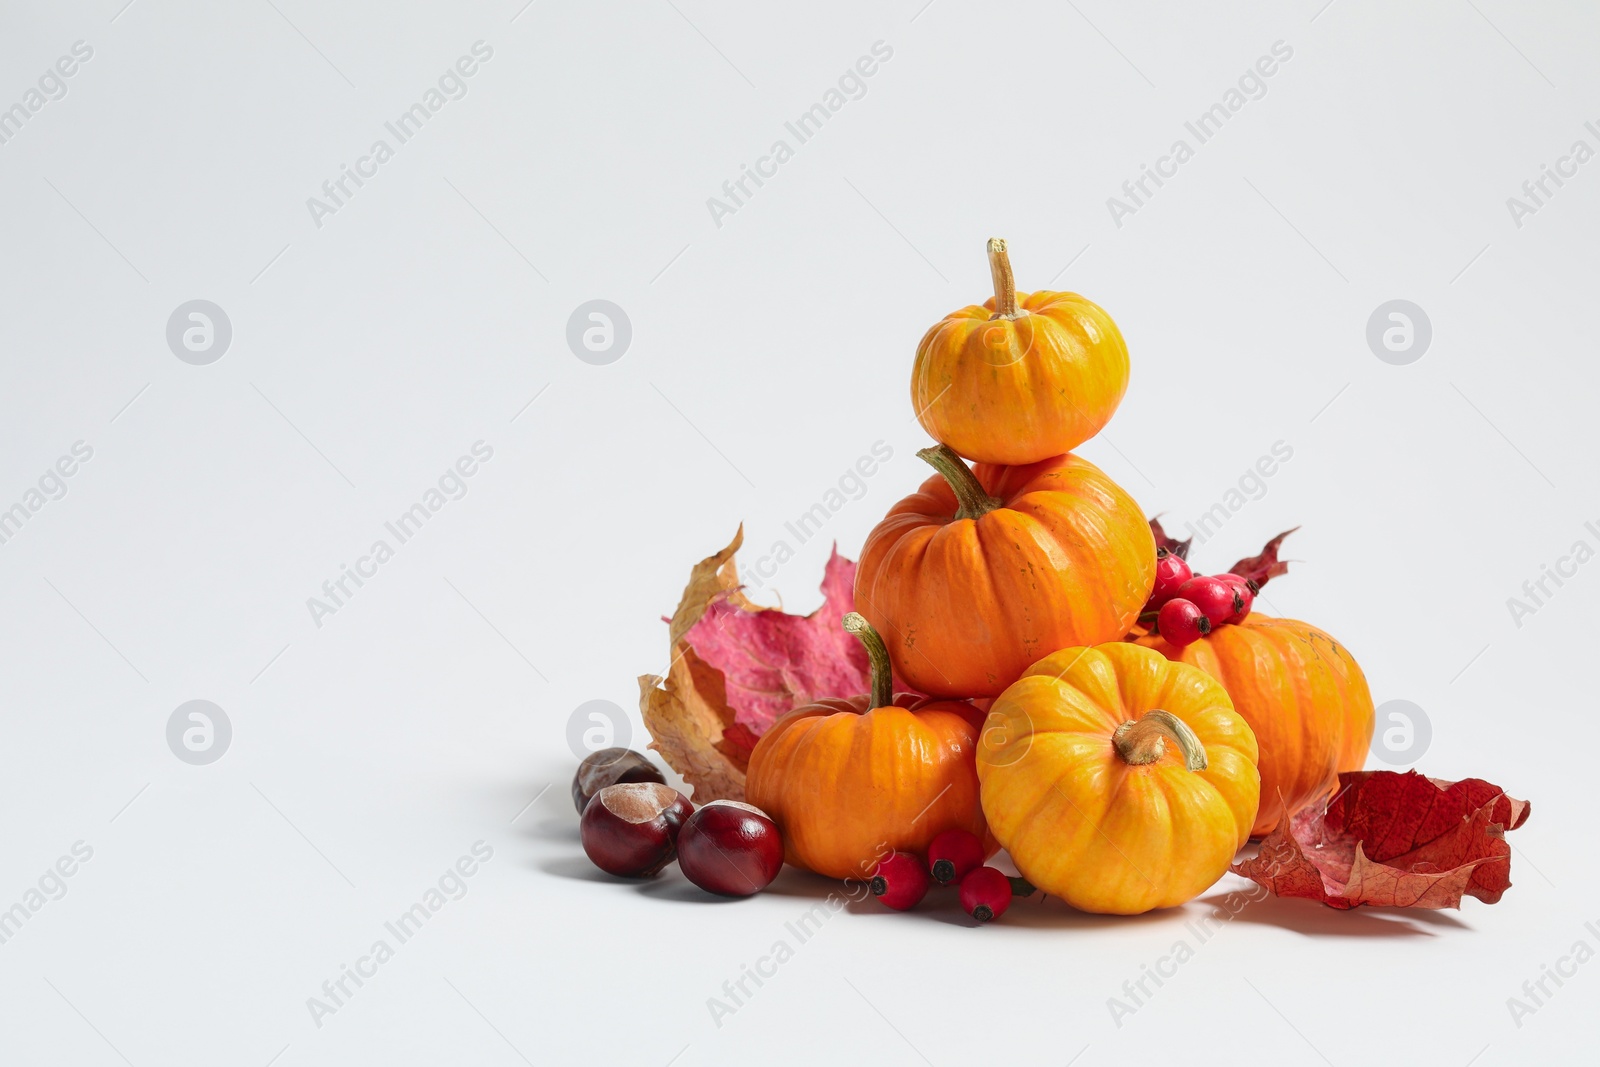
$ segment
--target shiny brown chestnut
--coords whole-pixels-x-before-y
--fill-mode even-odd
[[[678,837],[678,859],[682,871],[691,882],[711,893],[735,897],[750,896],[764,888],[774,880],[783,865],[783,847],[777,826],[767,814],[756,807],[737,801],[717,800],[710,802],[692,814]]]
[[[581,762],[572,782],[571,793],[577,812],[582,814],[593,795],[609,785],[631,782],[647,782],[664,783],[665,779],[661,771],[642,754],[624,747],[610,747],[592,753]]]
[[[648,781],[608,785],[593,796],[580,821],[580,836],[586,855],[601,869],[616,876],[644,878],[655,876],[673,859],[680,830],[694,810],[689,800],[667,785]]]

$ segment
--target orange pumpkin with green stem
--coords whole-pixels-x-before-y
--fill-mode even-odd
[[[1155,572],[1155,542],[1138,506],[1120,487],[1090,462],[1069,454],[1025,466],[968,466],[946,445],[916,453],[940,473],[893,507],[868,537],[857,569],[855,606],[887,640],[900,678],[923,692],[944,696],[996,696],[1039,658],[1062,647],[1096,644],[1124,637],[1151,591]]]
[[[1076,293],[1045,291],[1017,293],[1005,240],[990,239],[988,249],[995,297],[952,313],[928,331],[917,349],[912,376],[912,400],[918,419],[930,435],[974,462],[1026,465],[1066,453],[1101,431],[1119,405],[1128,385],[1130,360],[1118,327],[1103,309]]]
[[[1204,672],[1128,642],[1064,650],[1040,660],[992,704],[977,754],[983,806],[992,830],[1027,881],[1083,911],[1128,915],[1181,904],[1213,885],[1248,838],[1260,794],[1255,737],[1220,685]]]
[[[868,695],[820,701],[783,715],[761,738],[750,758],[745,791],[746,800],[765,811],[781,829],[787,862],[835,878],[866,878],[880,859],[894,851],[924,852],[936,834],[956,827],[988,839],[979,799],[974,754],[982,713],[966,701],[940,701],[892,692],[891,660],[880,637],[863,617],[853,612],[844,616],[844,627],[861,639],[871,662],[872,692]]]

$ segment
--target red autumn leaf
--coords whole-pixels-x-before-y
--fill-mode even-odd
[[[776,718],[798,706],[827,698],[854,696],[869,690],[870,666],[863,647],[841,625],[842,616],[854,609],[853,591],[856,563],[834,552],[826,566],[822,586],[824,604],[807,617],[753,604],[743,595],[733,557],[742,542],[742,530],[726,548],[695,565],[676,612],[670,620],[671,662],[666,676],[641,676],[641,712],[656,751],[694,787],[694,800],[742,799],[749,755]]]
[[[1458,909],[1464,894],[1495,904],[1510,885],[1510,848],[1503,835],[1525,823],[1531,807],[1482,779],[1467,779],[1452,783],[1423,776],[1417,772],[1363,771],[1340,774],[1340,790],[1326,806],[1305,808],[1262,841],[1258,856],[1234,865],[1230,870],[1257,882],[1278,896],[1313,899],[1341,910],[1362,905]]]
[[[1270,578],[1279,576],[1288,572],[1288,562],[1278,560],[1279,548],[1287,536],[1299,529],[1298,526],[1279,534],[1267,542],[1260,554],[1240,560],[1230,568],[1230,573],[1243,577],[1258,589],[1266,584]]]
[[[1157,546],[1158,552],[1163,551],[1186,560],[1193,538],[1181,541],[1172,537],[1165,532],[1157,516],[1149,520],[1149,525]]]

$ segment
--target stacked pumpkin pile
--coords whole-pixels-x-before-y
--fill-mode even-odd
[[[1129,356],[1119,329],[1101,308],[1075,293],[1016,291],[1004,241],[991,240],[988,251],[995,296],[951,314],[928,331],[917,350],[911,389],[918,420],[939,444],[918,453],[936,473],[888,512],[864,545],[846,628],[862,640],[871,663],[872,693],[800,707],[774,722],[750,753],[743,796],[777,826],[787,862],[828,876],[863,879],[892,907],[914,904],[929,882],[918,870],[962,878],[963,901],[1011,899],[1000,872],[982,863],[1003,847],[1026,882],[1087,912],[1130,914],[1183,903],[1212,886],[1250,837],[1266,834],[1291,812],[1330,792],[1339,772],[1360,768],[1373,730],[1373,706],[1360,670],[1338,643],[1307,624],[1251,613],[1243,580],[1181,578],[1135,501],[1104,472],[1072,452],[1108,423],[1128,386]],[[895,676],[921,695],[893,694]],[[983,902],[972,913],[999,913]]]

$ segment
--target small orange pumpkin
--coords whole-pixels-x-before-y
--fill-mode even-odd
[[[1096,304],[1074,293],[1046,291],[1017,294],[1004,239],[990,239],[988,247],[995,297],[952,313],[929,330],[918,346],[912,376],[912,402],[920,422],[930,435],[972,461],[1012,465],[1033,463],[1069,452],[1099,432],[1114,414],[1128,386],[1129,360],[1125,342],[1112,318]]]
[[[1328,634],[1304,622],[1252,613],[1240,623],[1217,626],[1209,635],[1179,650],[1153,634],[1138,641],[1168,657],[1200,668],[1220,682],[1254,732],[1260,748],[1261,804],[1251,834],[1260,837],[1276,829],[1286,816],[1335,790],[1339,773],[1363,768],[1374,730],[1375,710],[1364,673],[1348,651]]]
[[[867,878],[880,858],[895,850],[925,852],[934,835],[956,827],[988,839],[979,799],[974,752],[983,713],[965,701],[934,701],[908,694],[893,695],[890,659],[880,637],[863,617],[853,612],[844,617],[844,627],[862,640],[871,661],[872,694],[823,701],[796,709],[775,722],[756,745],[749,761],[745,797],[775,820],[783,836],[786,862],[835,878]]]
[[[867,538],[856,575],[856,607],[888,639],[896,668],[905,682],[931,695],[969,697],[998,695],[1037,659],[1059,648],[1117,640],[1125,636],[1151,591],[1155,570],[1154,538],[1136,502],[1092,463],[1070,454],[1021,467],[980,465],[970,470],[948,446],[917,452],[940,473],[893,507]]]
[[[1219,684],[1202,671],[1127,642],[1058,651],[1034,665],[993,703],[977,752],[983,806],[991,829],[1027,880],[1082,911],[1132,915],[1185,902],[1212,886],[1247,840],[1260,794],[1256,739]]]

